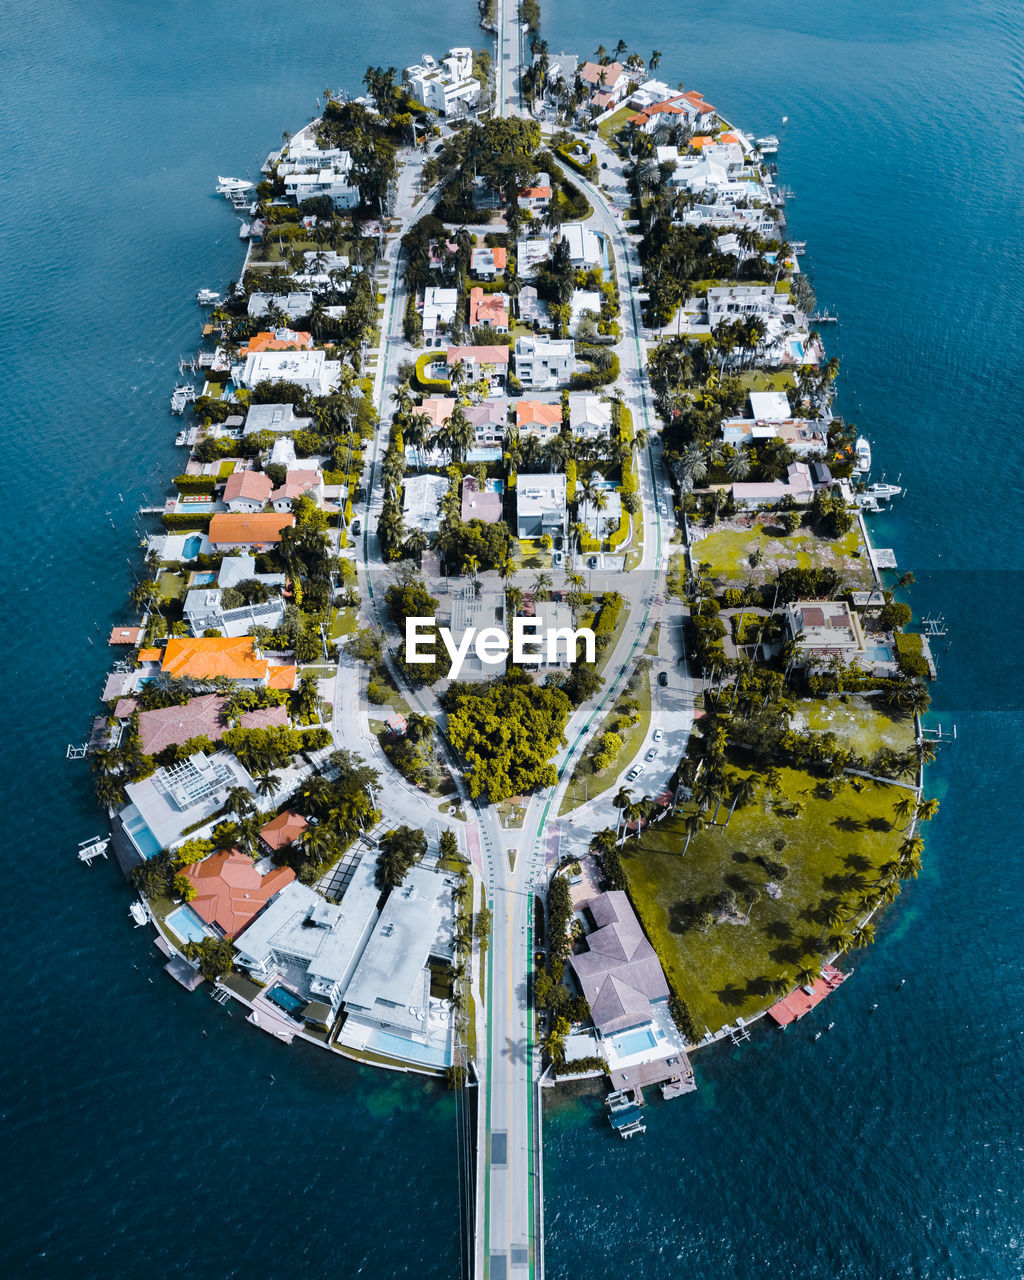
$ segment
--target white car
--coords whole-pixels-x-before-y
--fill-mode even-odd
[[[659,742],[663,740],[664,736],[664,731],[659,728],[654,732],[653,737],[653,742]]]
[[[657,755],[657,749],[653,747],[646,752],[644,759],[648,762],[653,761]]]
[[[631,782],[636,780],[645,770],[645,765],[641,763],[633,767],[626,775],[627,781]]]

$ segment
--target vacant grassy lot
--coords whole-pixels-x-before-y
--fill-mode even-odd
[[[804,772],[783,769],[783,794],[773,803],[759,784],[754,802],[736,811],[726,827],[727,809],[720,811],[718,825],[695,834],[684,857],[686,830],[682,817],[668,819],[644,834],[642,848],[630,842],[623,851],[623,864],[632,898],[675,991],[686,1000],[699,1027],[716,1031],[739,1016],[749,1017],[775,1002],[768,985],[781,978],[792,984],[801,967],[815,968],[822,962],[816,943],[849,927],[848,921],[866,905],[864,900],[882,865],[894,857],[903,832],[891,825],[893,801],[906,791],[861,780],[831,801],[819,794],[817,780]],[[686,925],[687,904],[731,888],[741,901],[748,890],[759,891],[746,923],[717,922],[703,932]],[[778,901],[763,893],[770,876],[756,859],[780,859],[788,869]]]
[[[842,696],[836,695],[821,699],[798,700],[795,704],[794,729],[835,733],[841,744],[868,759],[883,746],[902,752],[912,749],[915,742],[915,727],[912,717],[897,718],[886,709],[880,695],[847,694]]]
[[[787,536],[770,512],[755,517],[737,518],[721,522],[707,531],[691,525],[693,562],[711,564],[710,575],[726,584],[741,586],[751,581],[758,584],[771,580],[782,568],[834,568],[850,587],[867,589],[873,584],[869,556],[857,523],[846,536],[834,540],[817,537],[808,529],[800,529]],[[760,552],[760,563],[751,569],[749,556]]]

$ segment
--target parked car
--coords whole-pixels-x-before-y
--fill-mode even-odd
[[[565,556],[563,551],[552,551],[552,563],[553,567],[559,567],[564,564]]]
[[[652,746],[645,755],[645,761],[649,762],[655,759],[657,755],[657,749]]]
[[[653,735],[653,741],[658,742],[662,741],[664,737],[664,731],[661,729],[657,729]]]
[[[599,557],[595,555],[588,558],[587,565],[589,569],[596,569],[599,564]]]
[[[351,531],[353,535],[358,535],[361,530],[361,522],[359,518],[355,518],[352,522],[351,527]]]
[[[661,687],[664,687],[668,685],[668,673],[663,671],[658,674],[658,682]]]
[[[633,767],[626,775],[627,781],[631,782],[636,780],[645,770],[645,764],[640,764]]]

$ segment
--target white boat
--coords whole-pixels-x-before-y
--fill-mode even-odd
[[[230,197],[242,194],[254,188],[254,183],[248,180],[218,175],[217,193]]]
[[[755,140],[763,155],[773,154],[777,153],[779,146],[779,140],[777,136],[773,135],[768,135]]]
[[[131,904],[129,909],[131,918],[135,923],[135,927],[140,927],[145,925],[149,919],[149,914],[145,905],[140,901],[136,901]]]
[[[871,446],[865,437],[861,436],[856,439],[855,446],[855,460],[854,474],[862,474],[870,471],[872,462]]]
[[[251,232],[251,224],[243,221],[240,226],[239,235],[239,239],[248,239]]]
[[[220,303],[221,297],[219,293],[211,289],[201,288],[196,295],[196,300],[199,305],[206,306],[214,306]]]
[[[902,494],[902,489],[900,486],[882,482],[878,482],[869,486],[867,490],[867,494],[876,500],[883,501],[897,497]]]

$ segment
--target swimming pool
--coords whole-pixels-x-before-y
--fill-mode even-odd
[[[150,830],[143,817],[133,805],[123,812],[121,819],[124,829],[137,849],[144,859],[149,859],[160,853],[161,847],[157,839]],[[146,681],[139,680],[140,687]]]
[[[198,535],[193,535],[185,539],[182,549],[182,559],[194,559],[200,552],[202,545],[202,537]]]
[[[801,340],[794,339],[789,341],[790,352],[793,357],[801,360],[804,356],[804,346]]]
[[[865,657],[872,662],[893,662],[893,657],[891,649],[885,645],[875,644],[865,646]]]
[[[415,1042],[389,1032],[377,1032],[371,1039],[372,1048],[383,1054],[407,1061],[412,1061],[439,1067],[450,1065],[450,1057],[447,1049],[440,1046]]]
[[[282,986],[278,985],[267,991],[267,999],[274,1003],[294,1018],[304,1008],[307,1002]]]
[[[610,1044],[617,1056],[623,1058],[655,1048],[657,1044],[654,1034],[647,1028],[641,1028],[612,1038]]]
[[[215,583],[217,578],[217,573],[210,571],[197,571],[190,574],[188,585],[190,587],[197,587],[206,586]]]
[[[189,906],[183,905],[166,917],[165,924],[170,929],[184,942],[198,942],[209,935],[205,925]]]

